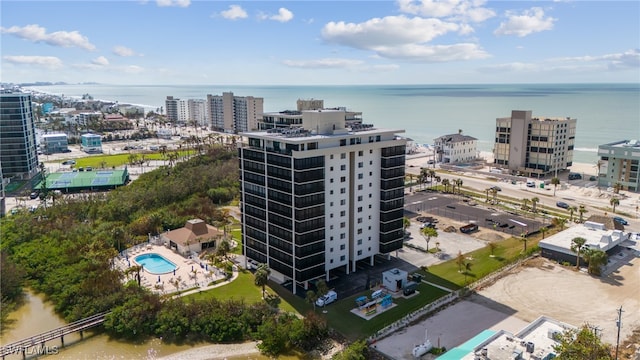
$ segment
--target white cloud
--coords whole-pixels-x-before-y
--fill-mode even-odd
[[[220,13],[225,19],[234,20],[247,18],[248,16],[246,11],[239,5],[230,5],[228,10],[225,10]]]
[[[437,37],[452,31],[456,31],[461,28],[456,24],[442,21],[438,19],[408,18],[404,16],[389,16],[382,18],[374,18],[362,23],[329,22],[322,28],[322,36],[325,41],[367,50],[382,46],[401,46],[407,44],[428,42]]]
[[[10,63],[18,65],[32,65],[40,67],[44,67],[50,69],[62,68],[63,63],[59,58],[51,56],[4,56],[3,59]]]
[[[398,0],[399,11],[411,14],[429,17],[457,19],[463,21],[482,22],[496,15],[493,10],[483,7],[486,1],[482,0],[446,0],[442,1],[428,0]]]
[[[640,49],[631,49],[621,53],[608,54],[597,56],[568,57],[556,59],[555,60],[562,62],[595,63],[593,62],[605,63],[609,69],[614,70],[619,69],[640,68]]]
[[[144,68],[136,65],[129,65],[127,66],[121,67],[119,68],[122,72],[130,74],[136,74],[144,72]]]
[[[290,21],[294,16],[292,12],[285,8],[280,8],[277,15],[272,15],[274,16],[269,17],[269,19],[277,21],[282,22],[282,23]]]
[[[409,18],[405,16],[389,16],[384,18],[375,18],[362,23],[329,22],[322,30],[322,36],[325,41],[364,50],[374,51],[380,57],[420,62],[435,62],[465,60],[486,58],[490,56],[476,44],[470,43],[464,43],[444,45],[427,45],[430,41],[449,32],[472,33],[470,27],[432,18],[427,19],[418,17]]]
[[[162,7],[188,7],[190,4],[190,0],[156,0],[156,2],[157,6]]]
[[[468,43],[459,43],[461,44],[443,45],[435,45],[431,46],[427,45],[411,44],[407,44],[402,46],[392,47],[381,47],[374,49],[379,55],[386,58],[399,59],[417,62],[442,62],[481,59],[488,58],[489,54],[487,53],[476,44]]]
[[[112,52],[116,55],[123,57],[129,57],[138,55],[133,49],[123,46],[118,46],[114,46]]]
[[[363,61],[359,60],[346,59],[334,58],[323,58],[325,59],[307,60],[284,60],[282,63],[287,66],[297,68],[312,68],[316,69],[321,68],[347,68],[363,64]]]
[[[102,66],[108,66],[109,64],[109,62],[107,58],[103,56],[99,56],[99,57],[92,60],[91,63],[95,65]]]
[[[517,14],[513,12],[506,12],[507,21],[500,24],[499,28],[494,31],[494,35],[514,35],[522,37],[538,32],[549,30],[553,28],[554,23],[557,19],[550,17],[545,18],[544,9],[537,7],[533,7],[533,8],[526,10],[521,14]]]
[[[479,71],[486,72],[500,73],[507,72],[533,72],[538,71],[541,69],[539,65],[531,63],[513,62],[515,63],[507,63],[481,67]]]
[[[89,42],[88,38],[77,31],[59,31],[51,33],[47,33],[45,28],[35,24],[31,24],[23,27],[13,26],[9,28],[0,27],[0,33],[10,34],[20,38],[34,42],[42,42],[54,46],[58,46],[67,48],[72,47],[78,47],[87,50],[95,50],[95,46]]]

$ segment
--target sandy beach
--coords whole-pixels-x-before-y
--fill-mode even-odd
[[[245,342],[247,343],[233,344],[216,344],[201,346],[197,347],[160,358],[157,360],[221,360],[226,359],[229,357],[234,357],[260,355],[260,353],[256,346],[258,342]]]

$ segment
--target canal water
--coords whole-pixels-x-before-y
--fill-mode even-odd
[[[65,336],[64,340],[65,346],[62,348],[60,339],[56,339],[46,343],[44,348],[49,352],[50,356],[39,356],[40,359],[46,358],[58,360],[67,359],[124,359],[128,360],[141,359],[159,359],[165,356],[178,354],[179,352],[196,348],[198,346],[166,344],[159,339],[153,339],[137,344],[115,340],[100,332],[95,333],[90,331],[85,333],[82,339],[78,333]],[[45,300],[43,295],[27,292],[24,304],[10,314],[9,318],[12,322],[3,332],[0,336],[0,344],[4,345],[65,325],[65,321],[54,313],[53,306]],[[228,357],[227,360],[269,360],[266,356],[251,354],[253,355]],[[22,353],[7,356],[5,360],[22,360]],[[281,359],[293,360],[297,357],[282,357]],[[36,358],[35,353],[27,358]],[[202,346],[211,345],[204,342]]]

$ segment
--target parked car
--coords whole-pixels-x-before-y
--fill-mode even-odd
[[[570,173],[568,176],[568,180],[577,180],[582,179],[582,178],[581,174],[577,173]]]
[[[569,204],[560,201],[556,203],[556,207],[557,206],[561,208],[567,209],[569,208]]]
[[[327,305],[337,300],[337,294],[335,291],[331,290],[324,295],[316,300],[316,305],[322,307]]]
[[[531,188],[534,187],[535,187],[535,182],[530,180],[526,182],[526,186]]]
[[[492,190],[501,191],[502,189],[500,187],[496,186],[493,186],[489,188]]]
[[[613,217],[613,220],[618,223],[622,225],[628,225],[628,222],[624,219],[620,217]]]
[[[62,162],[62,165],[75,165],[76,163],[76,161],[74,160],[66,160]]]
[[[37,199],[39,195],[39,193],[37,192],[32,192],[30,195],[30,199]]]
[[[590,176],[589,179],[589,181],[596,181],[596,179],[597,181],[596,176]]]
[[[461,227],[460,226],[460,231],[463,233],[470,233],[474,231],[478,230],[478,225],[474,224],[468,224]]]

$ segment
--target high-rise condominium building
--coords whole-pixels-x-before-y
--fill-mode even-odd
[[[526,176],[540,178],[566,170],[572,165],[577,120],[568,117],[558,118],[532,118],[532,112],[513,110],[511,117],[496,118],[495,142],[493,151],[494,157],[494,165],[501,168],[509,169],[512,174],[519,174]]]
[[[179,113],[179,99],[172,96],[167,96],[165,102],[165,112],[167,120],[172,122],[176,122],[178,121]]]
[[[258,121],[262,119],[263,113],[263,98],[249,96],[245,97],[236,96],[231,92],[225,92],[221,95],[207,95],[207,107],[211,123],[211,127],[215,130],[231,133],[239,133],[258,129]]]
[[[248,258],[271,267],[273,277],[282,281],[292,280],[294,292],[297,286],[307,287],[309,281],[321,278],[329,279],[331,273],[338,275],[356,271],[356,262],[362,260],[373,266],[375,254],[387,254],[403,247],[403,221],[405,154],[406,139],[395,134],[404,130],[377,129],[370,125],[357,124],[347,128],[344,110],[319,109],[301,112],[301,123],[292,123],[290,127],[242,133],[243,140],[239,148],[241,182],[244,252]]]
[[[621,186],[620,190],[626,190],[636,192],[640,192],[640,140],[624,140],[601,145],[598,148],[598,154],[599,158],[598,165],[599,166],[598,173],[599,174],[598,181],[598,186],[612,187],[618,184]]]
[[[35,116],[34,109],[32,105],[32,95],[25,93],[4,93],[0,95],[0,165],[2,169],[3,176],[28,180],[33,178],[39,173],[35,124]]]

